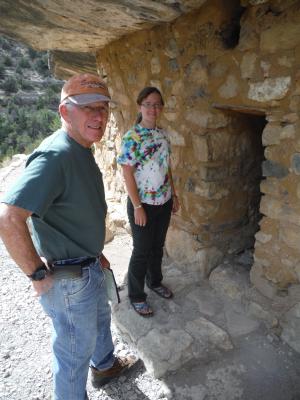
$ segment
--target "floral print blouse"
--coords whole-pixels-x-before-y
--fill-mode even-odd
[[[168,201],[171,197],[171,188],[168,170],[169,170],[170,154],[170,143],[166,132],[160,128],[147,129],[138,124],[130,129],[122,138],[121,153],[116,161],[122,165],[127,165],[135,167],[134,175],[138,189],[141,202],[153,205],[161,205]]]

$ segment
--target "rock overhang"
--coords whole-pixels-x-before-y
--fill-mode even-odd
[[[13,3],[8,0],[2,0],[0,4],[0,11],[1,19],[0,32],[14,39],[27,44],[37,50],[48,50],[53,52],[52,60],[55,74],[62,78],[72,74],[77,71],[97,71],[96,62],[94,55],[97,50],[103,48],[111,42],[131,33],[144,29],[148,29],[156,25],[170,22],[184,14],[200,8],[208,0],[180,0],[176,1],[168,0],[159,1],[139,0],[105,0],[100,2],[96,0],[90,0],[83,3],[79,0],[34,0],[29,3],[23,0],[17,0]]]

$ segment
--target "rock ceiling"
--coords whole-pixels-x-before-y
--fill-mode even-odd
[[[29,2],[25,0],[17,0],[13,2],[9,0],[0,0],[0,7],[1,22],[0,31],[19,40],[29,43],[37,49],[88,52],[92,51],[96,48],[101,48],[113,40],[117,39],[124,35],[138,30],[147,28],[155,24],[171,21],[181,15],[201,6],[206,0],[184,0],[178,1],[166,0],[162,1],[140,0],[110,0],[106,1],[92,0],[34,0]]]
[[[91,56],[96,50],[125,35],[163,23],[172,21],[181,15],[200,8],[207,0],[164,0],[160,1],[146,0],[106,0],[102,1],[96,0],[34,0],[30,1],[24,0],[0,0],[0,13],[1,17],[0,32],[10,37],[29,45],[37,50],[49,50],[53,52],[52,61],[60,65],[60,71],[58,75],[68,75],[84,65],[86,70],[95,70],[95,61]]]

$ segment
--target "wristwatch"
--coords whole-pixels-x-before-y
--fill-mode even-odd
[[[39,281],[44,280],[48,272],[48,270],[45,264],[43,264],[37,268],[31,275],[26,275],[33,281]]]

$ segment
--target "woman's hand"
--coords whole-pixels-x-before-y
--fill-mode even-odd
[[[180,208],[180,204],[177,196],[173,196],[173,202],[172,213],[176,213],[179,209]]]
[[[144,227],[146,225],[147,221],[147,216],[145,211],[143,207],[138,208],[134,209],[134,212],[135,224]]]

